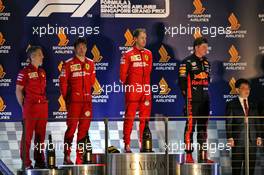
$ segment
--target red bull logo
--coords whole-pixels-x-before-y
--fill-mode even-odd
[[[196,74],[194,75],[194,79],[207,79],[208,77],[208,73],[204,72],[200,72],[202,73]]]

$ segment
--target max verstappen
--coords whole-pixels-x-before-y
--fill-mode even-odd
[[[184,136],[185,142],[186,159],[186,163],[195,163],[192,156],[193,148],[193,132],[197,123],[197,141],[199,146],[198,161],[199,162],[213,163],[213,161],[209,160],[207,156],[207,150],[205,150],[203,145],[206,144],[207,138],[207,128],[208,118],[210,111],[210,105],[209,100],[208,87],[210,80],[209,74],[210,72],[210,64],[205,56],[208,51],[208,43],[206,38],[202,37],[195,39],[193,46],[194,50],[193,54],[184,59],[180,66],[179,71],[179,85],[186,102],[185,114],[188,116],[186,123]]]

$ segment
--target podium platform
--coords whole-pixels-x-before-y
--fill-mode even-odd
[[[220,168],[219,164],[215,163],[211,164],[207,163],[201,163],[185,164],[185,155],[182,153],[175,154],[155,153],[109,153],[107,156],[107,166],[104,161],[105,155],[103,154],[93,155],[93,164],[75,165],[59,165],[57,169],[50,170],[48,169],[36,169],[28,170],[23,174],[30,175],[166,175],[168,172],[168,175],[220,175]]]
[[[219,164],[215,163],[211,164],[207,163],[195,163],[191,164],[177,164],[175,168],[175,171],[171,174],[182,175],[220,175],[220,168]]]
[[[63,165],[59,166],[59,169],[63,170],[64,174],[65,175],[105,175],[105,164],[87,164],[85,165]]]
[[[168,158],[165,153],[125,153],[121,154],[108,154],[108,175],[166,175],[168,170],[169,175],[219,175],[219,165],[215,163],[215,164],[196,163],[192,164],[184,164],[185,159],[184,158],[184,154],[168,154]]]
[[[64,175],[64,170],[56,169],[29,169],[31,170],[26,170],[23,174],[23,171],[21,170],[17,171],[17,175]]]

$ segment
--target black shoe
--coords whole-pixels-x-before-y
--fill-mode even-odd
[[[42,163],[35,163],[34,169],[46,169],[47,168],[44,162],[40,162]]]

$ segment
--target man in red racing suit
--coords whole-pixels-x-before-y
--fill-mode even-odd
[[[133,48],[124,53],[121,59],[120,70],[120,80],[123,85],[125,85],[126,92],[125,95],[125,116],[123,128],[124,141],[125,147],[125,152],[131,152],[130,145],[130,137],[132,130],[134,118],[136,114],[137,109],[139,109],[140,131],[140,144],[141,146],[143,132],[145,125],[146,120],[150,117],[151,111],[151,97],[150,78],[152,67],[152,52],[144,48],[146,44],[146,33],[144,29],[136,29],[133,34],[135,40],[135,44]],[[142,88],[141,90],[137,90],[137,86],[139,89]]]
[[[20,154],[25,169],[29,169],[33,168],[31,164],[30,155],[30,150],[31,140],[35,132],[34,141],[34,150],[35,168],[45,168],[44,145],[45,136],[46,132],[46,127],[48,116],[48,101],[46,97],[46,75],[45,70],[39,67],[43,61],[43,55],[42,50],[40,46],[32,46],[26,51],[30,61],[30,64],[20,71],[17,78],[16,85],[16,94],[18,102],[22,108],[23,118],[23,124],[24,128],[20,148]]]
[[[64,139],[64,164],[73,164],[71,160],[70,161],[71,146],[76,128],[78,127],[76,153],[76,164],[82,164],[82,149],[78,146],[80,142],[86,135],[89,129],[92,116],[92,98],[91,89],[94,83],[96,78],[94,65],[93,60],[89,59],[85,56],[87,48],[86,45],[86,40],[83,38],[78,38],[74,45],[76,55],[72,58],[66,61],[63,65],[59,80],[60,80],[60,90],[66,104],[68,114],[67,115],[67,121],[66,119],[67,128]]]

